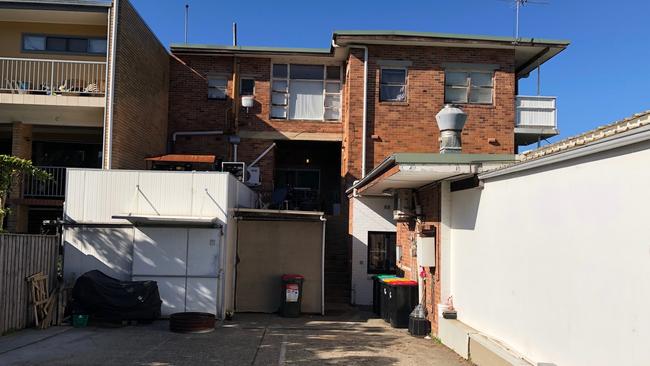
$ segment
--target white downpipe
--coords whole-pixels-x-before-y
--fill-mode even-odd
[[[325,255],[325,248],[326,228],[326,224],[327,220],[324,216],[320,216],[320,219],[323,224],[322,229],[322,246],[321,269],[321,315],[325,315],[324,286],[324,277]]]
[[[351,45],[350,48],[359,48],[364,50],[364,64],[363,93],[362,134],[362,148],[361,161],[362,165],[361,172],[361,178],[364,178],[366,174],[366,167],[367,133],[367,106],[368,72],[368,47],[363,45]]]
[[[111,75],[109,88],[110,88],[107,108],[108,108],[106,119],[108,123],[104,126],[106,137],[103,142],[107,145],[104,150],[106,154],[104,158],[105,164],[104,169],[110,170],[112,166],[112,143],[113,125],[114,97],[116,52],[118,17],[118,12],[119,0],[114,0],[111,15],[113,19],[112,24],[113,26],[111,30],[110,71]],[[107,69],[107,77],[108,75],[108,67]]]

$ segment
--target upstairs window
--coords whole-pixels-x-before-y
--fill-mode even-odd
[[[57,36],[35,35],[23,35],[23,51],[32,52],[70,53],[79,54],[90,54],[105,55],[107,51],[107,43],[106,39],[94,38]]]
[[[300,120],[335,121],[340,120],[341,94],[341,67],[335,66],[290,64],[273,64],[272,76],[271,117],[277,119]]]
[[[382,68],[380,78],[380,101],[393,102],[406,102],[407,98],[407,70],[404,68]]]
[[[492,104],[493,98],[493,72],[473,72],[447,71],[445,74],[445,103],[489,104]]]
[[[208,99],[217,100],[225,100],[227,97],[227,77],[208,77]]]

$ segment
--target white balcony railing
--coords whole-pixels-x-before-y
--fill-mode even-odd
[[[66,167],[38,166],[51,175],[51,179],[42,181],[31,177],[32,176],[25,175],[23,179],[23,198],[46,198],[50,199],[63,198],[65,195]]]
[[[79,96],[105,96],[105,84],[106,62],[74,61],[38,59],[14,58],[0,57],[0,92],[20,94],[62,95]]]
[[[516,127],[532,127],[553,128],[557,128],[556,107],[556,97],[538,96],[516,96]]]

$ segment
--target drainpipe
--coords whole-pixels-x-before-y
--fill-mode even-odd
[[[104,140],[105,147],[103,151],[107,154],[104,158],[104,169],[111,169],[112,161],[112,144],[113,122],[115,75],[117,33],[118,21],[118,12],[119,0],[113,0],[113,7],[111,12],[112,20],[111,38],[110,61],[110,85],[108,85],[109,93],[106,118],[104,129],[106,136]],[[108,67],[105,75],[108,77]]]
[[[364,50],[364,63],[363,94],[362,135],[362,150],[361,159],[362,165],[361,174],[361,178],[364,178],[366,174],[366,161],[367,139],[367,106],[368,72],[368,47],[364,45],[350,45],[349,48],[358,48]]]
[[[320,216],[320,220],[323,224],[322,229],[322,242],[321,273],[321,315],[325,315],[324,298],[324,277],[325,255],[325,248],[326,228],[326,224],[327,220],[324,216]]]

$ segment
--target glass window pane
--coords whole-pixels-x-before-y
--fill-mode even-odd
[[[472,88],[470,94],[470,103],[483,103],[487,104],[492,103],[492,93],[493,89],[491,88]]]
[[[92,53],[105,54],[107,50],[107,40],[105,39],[90,39],[89,42],[88,52]]]
[[[285,64],[274,64],[273,67],[273,77],[278,78],[287,78],[287,65]]]
[[[338,108],[326,108],[325,111],[325,119],[328,120],[335,120],[335,121],[340,119],[340,113]]]
[[[253,79],[241,79],[241,86],[240,95],[254,95],[255,80]]]
[[[323,67],[325,66],[319,65],[309,65],[291,64],[290,73],[291,79],[298,79],[319,80],[323,80]]]
[[[272,86],[272,90],[275,91],[287,92],[288,88],[288,84],[286,81],[282,81],[274,80]]]
[[[66,43],[67,43],[65,38],[53,37],[47,37],[46,44],[46,49],[49,51],[65,52],[67,48],[66,47]]]
[[[446,72],[445,75],[445,81],[446,85],[465,86],[467,85],[468,79],[468,73],[464,72]]]
[[[471,73],[470,75],[471,81],[471,85],[474,86],[491,87],[493,84],[493,74],[491,73]]]
[[[330,82],[326,83],[326,93],[340,93],[340,83],[328,83]]]
[[[368,273],[390,273],[395,271],[396,260],[395,250],[396,252],[396,237],[395,233],[384,232],[382,233],[372,232],[368,234]]]
[[[88,51],[88,41],[89,40],[85,39],[70,38],[69,40],[68,38],[68,44],[67,49],[69,52],[80,53],[87,53]]]
[[[326,69],[327,75],[327,79],[330,80],[340,80],[341,76],[340,73],[341,75],[340,67],[338,66],[327,66],[327,71]]]
[[[406,85],[406,70],[402,69],[381,69],[381,84],[393,84]]]
[[[222,88],[227,86],[227,80],[224,78],[210,78],[209,77],[208,82],[209,87],[222,87]]]
[[[286,107],[282,107],[274,106],[271,109],[271,117],[274,118],[286,119]]]
[[[287,100],[288,102],[287,95],[283,93],[273,93],[272,96],[272,104],[275,105],[287,105]]]
[[[449,86],[445,88],[445,103],[467,103],[467,88],[449,87]]]
[[[325,107],[329,107],[338,108],[340,107],[340,96],[338,95],[326,95],[325,98]]]
[[[296,120],[322,120],[324,112],[323,99],[323,86],[321,81],[292,81],[290,85],[290,102],[289,119]]]
[[[380,95],[381,101],[406,101],[406,96],[405,87],[397,85],[381,85],[380,91]]]
[[[25,36],[23,40],[23,48],[26,50],[33,50],[44,51],[46,48],[46,40],[44,36]]]

